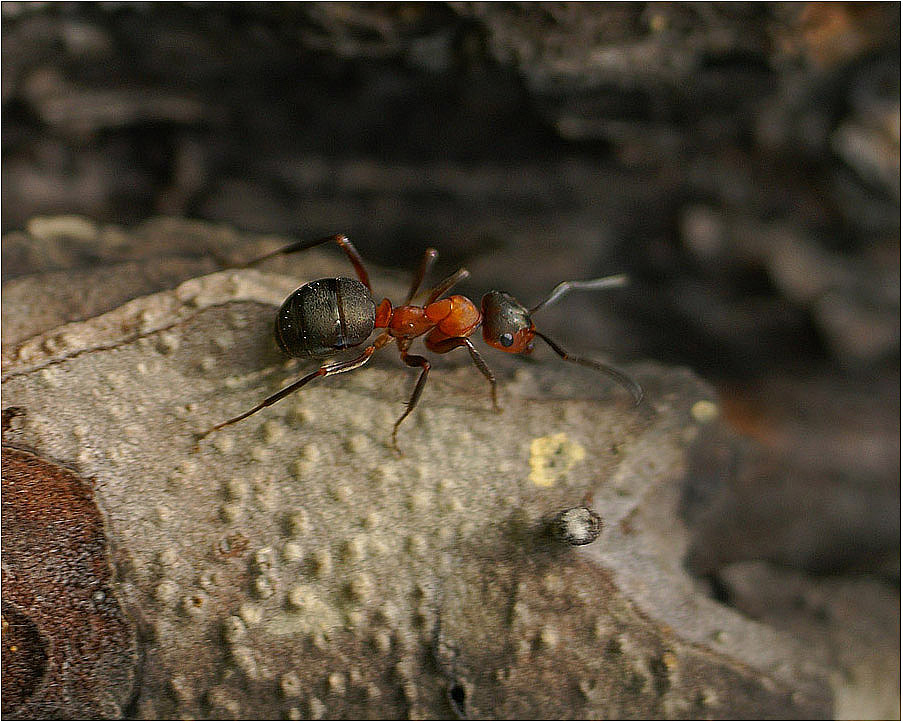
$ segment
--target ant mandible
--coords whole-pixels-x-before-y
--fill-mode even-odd
[[[561,282],[545,300],[528,310],[506,292],[492,291],[483,296],[480,309],[467,297],[458,294],[442,298],[454,285],[468,277],[470,272],[462,268],[431,289],[422,307],[411,303],[437,255],[436,249],[427,248],[402,306],[394,307],[387,298],[375,305],[368,275],[358,252],[346,236],[339,234],[309,242],[299,241],[275,250],[244,265],[250,266],[272,257],[302,251],[329,242],[335,243],[344,251],[355,270],[358,279],[330,278],[312,281],[295,290],[282,304],[275,319],[275,338],[281,350],[289,356],[300,358],[323,358],[360,345],[369,339],[374,329],[385,329],[354,359],[324,363],[318,369],[270,396],[248,411],[212,427],[201,438],[244,419],[288,396],[313,380],[355,370],[365,365],[376,352],[394,339],[404,363],[421,371],[405,410],[393,426],[392,447],[400,454],[397,442],[398,427],[416,406],[424,388],[431,366],[426,357],[408,353],[413,340],[426,334],[425,347],[436,354],[445,354],[460,347],[466,348],[475,366],[488,381],[494,410],[499,413],[495,377],[469,338],[482,325],[484,342],[495,348],[510,353],[532,353],[534,337],[539,337],[564,360],[592,368],[608,375],[631,393],[637,406],[645,394],[639,384],[622,372],[598,361],[574,356],[536,328],[531,317],[533,313],[555,302],[571,290],[596,290],[620,286],[626,283],[626,276],[620,275],[585,281]]]

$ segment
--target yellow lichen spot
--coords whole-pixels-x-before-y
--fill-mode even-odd
[[[698,422],[704,424],[710,423],[716,419],[719,412],[718,405],[712,401],[702,400],[695,403],[691,409],[691,413],[694,419]]]
[[[586,452],[583,446],[569,439],[564,432],[534,439],[531,444],[530,453],[530,481],[540,487],[549,487],[555,484],[577,463],[585,458]]]

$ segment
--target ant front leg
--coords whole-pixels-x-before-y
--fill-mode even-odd
[[[428,349],[438,354],[445,354],[462,346],[466,347],[474,364],[477,368],[489,382],[494,412],[498,413],[502,411],[498,403],[496,379],[494,375],[471,341],[465,337],[455,337],[432,342],[428,337],[426,343]]]
[[[315,379],[321,377],[326,377],[355,370],[365,365],[376,351],[386,345],[392,339],[388,333],[384,333],[375,339],[373,344],[367,347],[361,355],[353,359],[347,361],[325,364],[318,369],[263,400],[262,402],[246,412],[217,425],[200,435],[201,440],[213,432],[238,422],[277,402],[296,391]]]
[[[345,253],[354,268],[359,280],[372,292],[368,274],[364,267],[362,258],[350,240],[344,234],[337,234],[312,241],[297,241],[263,255],[244,264],[244,266],[250,266],[279,255],[284,255],[309,249],[330,242],[337,243]]]

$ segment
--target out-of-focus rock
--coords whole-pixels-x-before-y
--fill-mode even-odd
[[[136,299],[101,316],[52,330],[4,363],[3,403],[15,407],[4,440],[68,463],[92,480],[112,544],[129,557],[116,591],[147,623],[142,674],[133,708],[135,717],[448,717],[456,712],[473,717],[827,717],[832,711],[824,673],[793,641],[714,602],[698,589],[679,563],[688,539],[676,510],[688,447],[701,428],[713,422],[711,392],[688,373],[647,366],[630,369],[646,387],[648,402],[638,408],[608,380],[554,360],[501,378],[502,416],[493,415],[484,381],[471,367],[435,371],[418,408],[399,431],[404,458],[395,458],[388,443],[391,426],[412,382],[395,360],[376,358],[367,368],[311,387],[252,418],[198,441],[196,434],[249,407],[302,372],[281,360],[271,339],[274,308],[300,280],[252,271],[230,271],[190,280],[173,290]],[[549,540],[546,520],[558,510],[581,504],[588,494],[605,523],[598,541],[579,549]],[[530,471],[548,467],[539,486]]]
[[[804,640],[811,652],[835,670],[832,680],[836,704],[834,715],[838,719],[895,719],[900,717],[900,599],[881,581],[869,577],[817,578],[783,567],[777,567],[758,561],[727,565],[718,576],[729,602],[748,615]]]
[[[865,394],[853,383],[814,377],[803,383],[769,379],[751,396],[748,389],[731,389],[724,403],[725,415],[747,437],[743,438],[716,428],[703,435],[694,451],[684,495],[683,512],[694,534],[688,561],[692,570],[709,576],[726,564],[756,558],[825,575],[842,571],[899,576],[900,485],[899,386],[888,384]]]

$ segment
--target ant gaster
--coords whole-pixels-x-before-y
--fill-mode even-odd
[[[344,251],[355,270],[358,279],[332,278],[315,280],[301,286],[284,301],[276,316],[275,337],[279,346],[288,356],[302,358],[324,358],[365,343],[375,329],[385,329],[357,357],[344,361],[323,362],[320,368],[265,399],[250,410],[213,427],[201,437],[242,420],[298,390],[314,379],[352,371],[365,365],[376,352],[394,339],[404,363],[421,371],[405,410],[393,426],[392,445],[398,454],[397,429],[418,403],[431,367],[426,357],[408,353],[414,338],[425,335],[425,347],[436,354],[444,354],[460,347],[466,348],[475,366],[488,381],[494,409],[499,412],[495,377],[469,338],[482,325],[483,340],[494,348],[511,353],[531,353],[535,336],[541,338],[564,360],[593,368],[610,376],[632,394],[636,405],[643,399],[643,391],[639,384],[622,372],[598,361],[573,356],[534,326],[532,314],[556,301],[571,290],[596,290],[620,286],[626,282],[626,276],[612,276],[593,280],[561,282],[546,300],[528,310],[510,295],[493,290],[482,297],[481,310],[467,297],[458,294],[442,298],[453,286],[470,275],[463,267],[431,289],[421,307],[411,303],[437,255],[435,248],[427,249],[402,306],[393,307],[387,298],[375,304],[368,275],[359,254],[347,237],[340,234],[309,242],[295,242],[249,262],[246,267],[277,255],[301,251],[329,242],[336,243]]]

